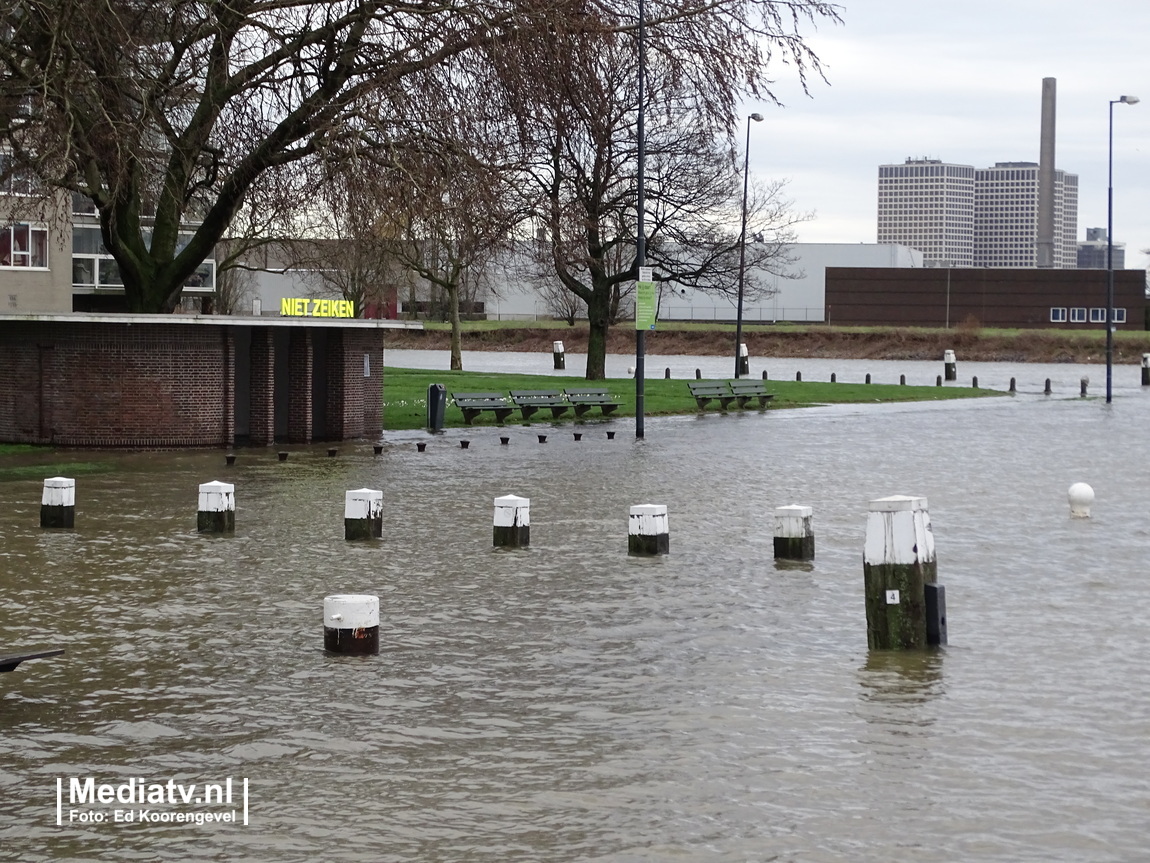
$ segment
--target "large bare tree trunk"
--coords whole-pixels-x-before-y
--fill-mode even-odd
[[[450,370],[463,370],[461,355],[461,335],[459,305],[459,296],[460,292],[458,284],[445,288],[448,294],[451,329]]]
[[[588,306],[589,333],[588,340],[586,375],[586,380],[602,380],[606,378],[605,369],[605,358],[607,350],[607,338],[610,325],[610,295],[606,286],[602,286],[593,291]]]

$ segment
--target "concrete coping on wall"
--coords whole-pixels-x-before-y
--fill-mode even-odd
[[[317,327],[340,329],[424,329],[421,321],[404,321],[385,319],[333,318],[302,316],[261,316],[178,314],[133,314],[129,313],[109,314],[74,313],[0,313],[0,322],[90,323],[123,325],[140,324],[152,325],[161,324],[223,326]]]

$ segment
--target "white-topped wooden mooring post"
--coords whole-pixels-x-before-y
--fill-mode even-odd
[[[57,476],[45,479],[43,485],[40,524],[42,528],[73,528],[75,517],[75,479]]]
[[[234,531],[235,523],[235,503],[234,484],[213,481],[199,485],[197,528],[199,532],[210,533],[229,533]]]
[[[1142,356],[1141,371],[1141,382],[1142,386],[1150,386],[1150,353],[1144,353]]]
[[[813,559],[815,555],[814,546],[814,536],[811,525],[813,514],[813,507],[800,505],[790,505],[775,508],[774,557],[778,559],[803,561]]]
[[[956,355],[954,350],[946,350],[944,353],[944,376],[946,381],[957,381],[957,372]]]
[[[324,597],[324,647],[328,652],[340,654],[379,654],[379,599],[376,595],[339,594]]]
[[[525,547],[529,545],[530,534],[529,499],[512,495],[507,495],[494,499],[493,547]]]
[[[942,586],[937,584],[937,567],[932,529],[925,497],[897,495],[870,501],[864,551],[864,575],[868,646],[875,650],[918,649],[946,642],[945,598]]]
[[[363,488],[345,491],[345,540],[358,540],[382,537],[382,507],[383,491],[374,489]]]
[[[553,361],[555,370],[565,370],[565,351],[563,341],[553,341]]]
[[[669,554],[669,519],[666,505],[642,504],[629,507],[628,544],[629,553],[645,555]]]
[[[738,364],[740,377],[749,375],[749,351],[746,343],[740,343],[739,348]]]

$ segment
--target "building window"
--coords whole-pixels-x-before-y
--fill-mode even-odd
[[[1085,323],[1087,319],[1087,312],[1086,308],[1080,307],[1078,308],[1070,308],[1070,323]]]
[[[1090,308],[1090,323],[1104,323],[1106,320],[1106,309],[1102,308]]]
[[[1112,322],[1117,324],[1126,323],[1126,308],[1112,308]]]
[[[1065,323],[1067,320],[1067,309],[1054,307],[1050,311],[1050,321],[1057,323]]]
[[[46,226],[24,223],[18,223],[0,228],[0,267],[9,268],[48,268],[48,231]]]

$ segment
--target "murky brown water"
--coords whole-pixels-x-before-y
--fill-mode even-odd
[[[505,448],[494,429],[447,433],[416,453],[414,433],[392,435],[378,458],[367,445],[297,450],[281,465],[272,451],[246,450],[229,470],[220,453],[75,454],[78,460],[113,462],[114,471],[78,475],[76,530],[48,533],[37,527],[42,477],[0,482],[0,650],[63,644],[66,656],[30,662],[0,679],[0,860],[473,861],[1138,861],[1150,854],[1150,638],[1139,614],[1150,602],[1146,448],[1150,395],[1127,387],[1113,403],[1041,397],[646,420],[646,440],[634,442],[632,420],[586,425],[579,443],[563,425],[539,445],[535,430],[513,426]],[[862,544],[868,500],[897,492],[927,495],[948,604],[950,647],[932,655],[868,655],[862,599]],[[56,825],[56,780],[93,776],[97,783],[249,781],[249,824],[72,824]],[[371,592],[381,596],[381,655],[364,660],[322,653],[322,596],[335,592]],[[814,506],[817,556],[811,566],[777,566],[771,558],[772,508],[793,502]],[[669,506],[672,554],[655,560],[626,556],[627,507],[648,501]],[[364,545],[343,541],[343,491],[364,486],[385,490],[385,539]],[[196,485],[214,478],[236,483],[237,534],[221,539],[195,534]],[[491,549],[492,498],[509,492],[531,498],[531,548]],[[1096,490],[1093,519],[1069,520],[1065,490],[1079,480]]]

